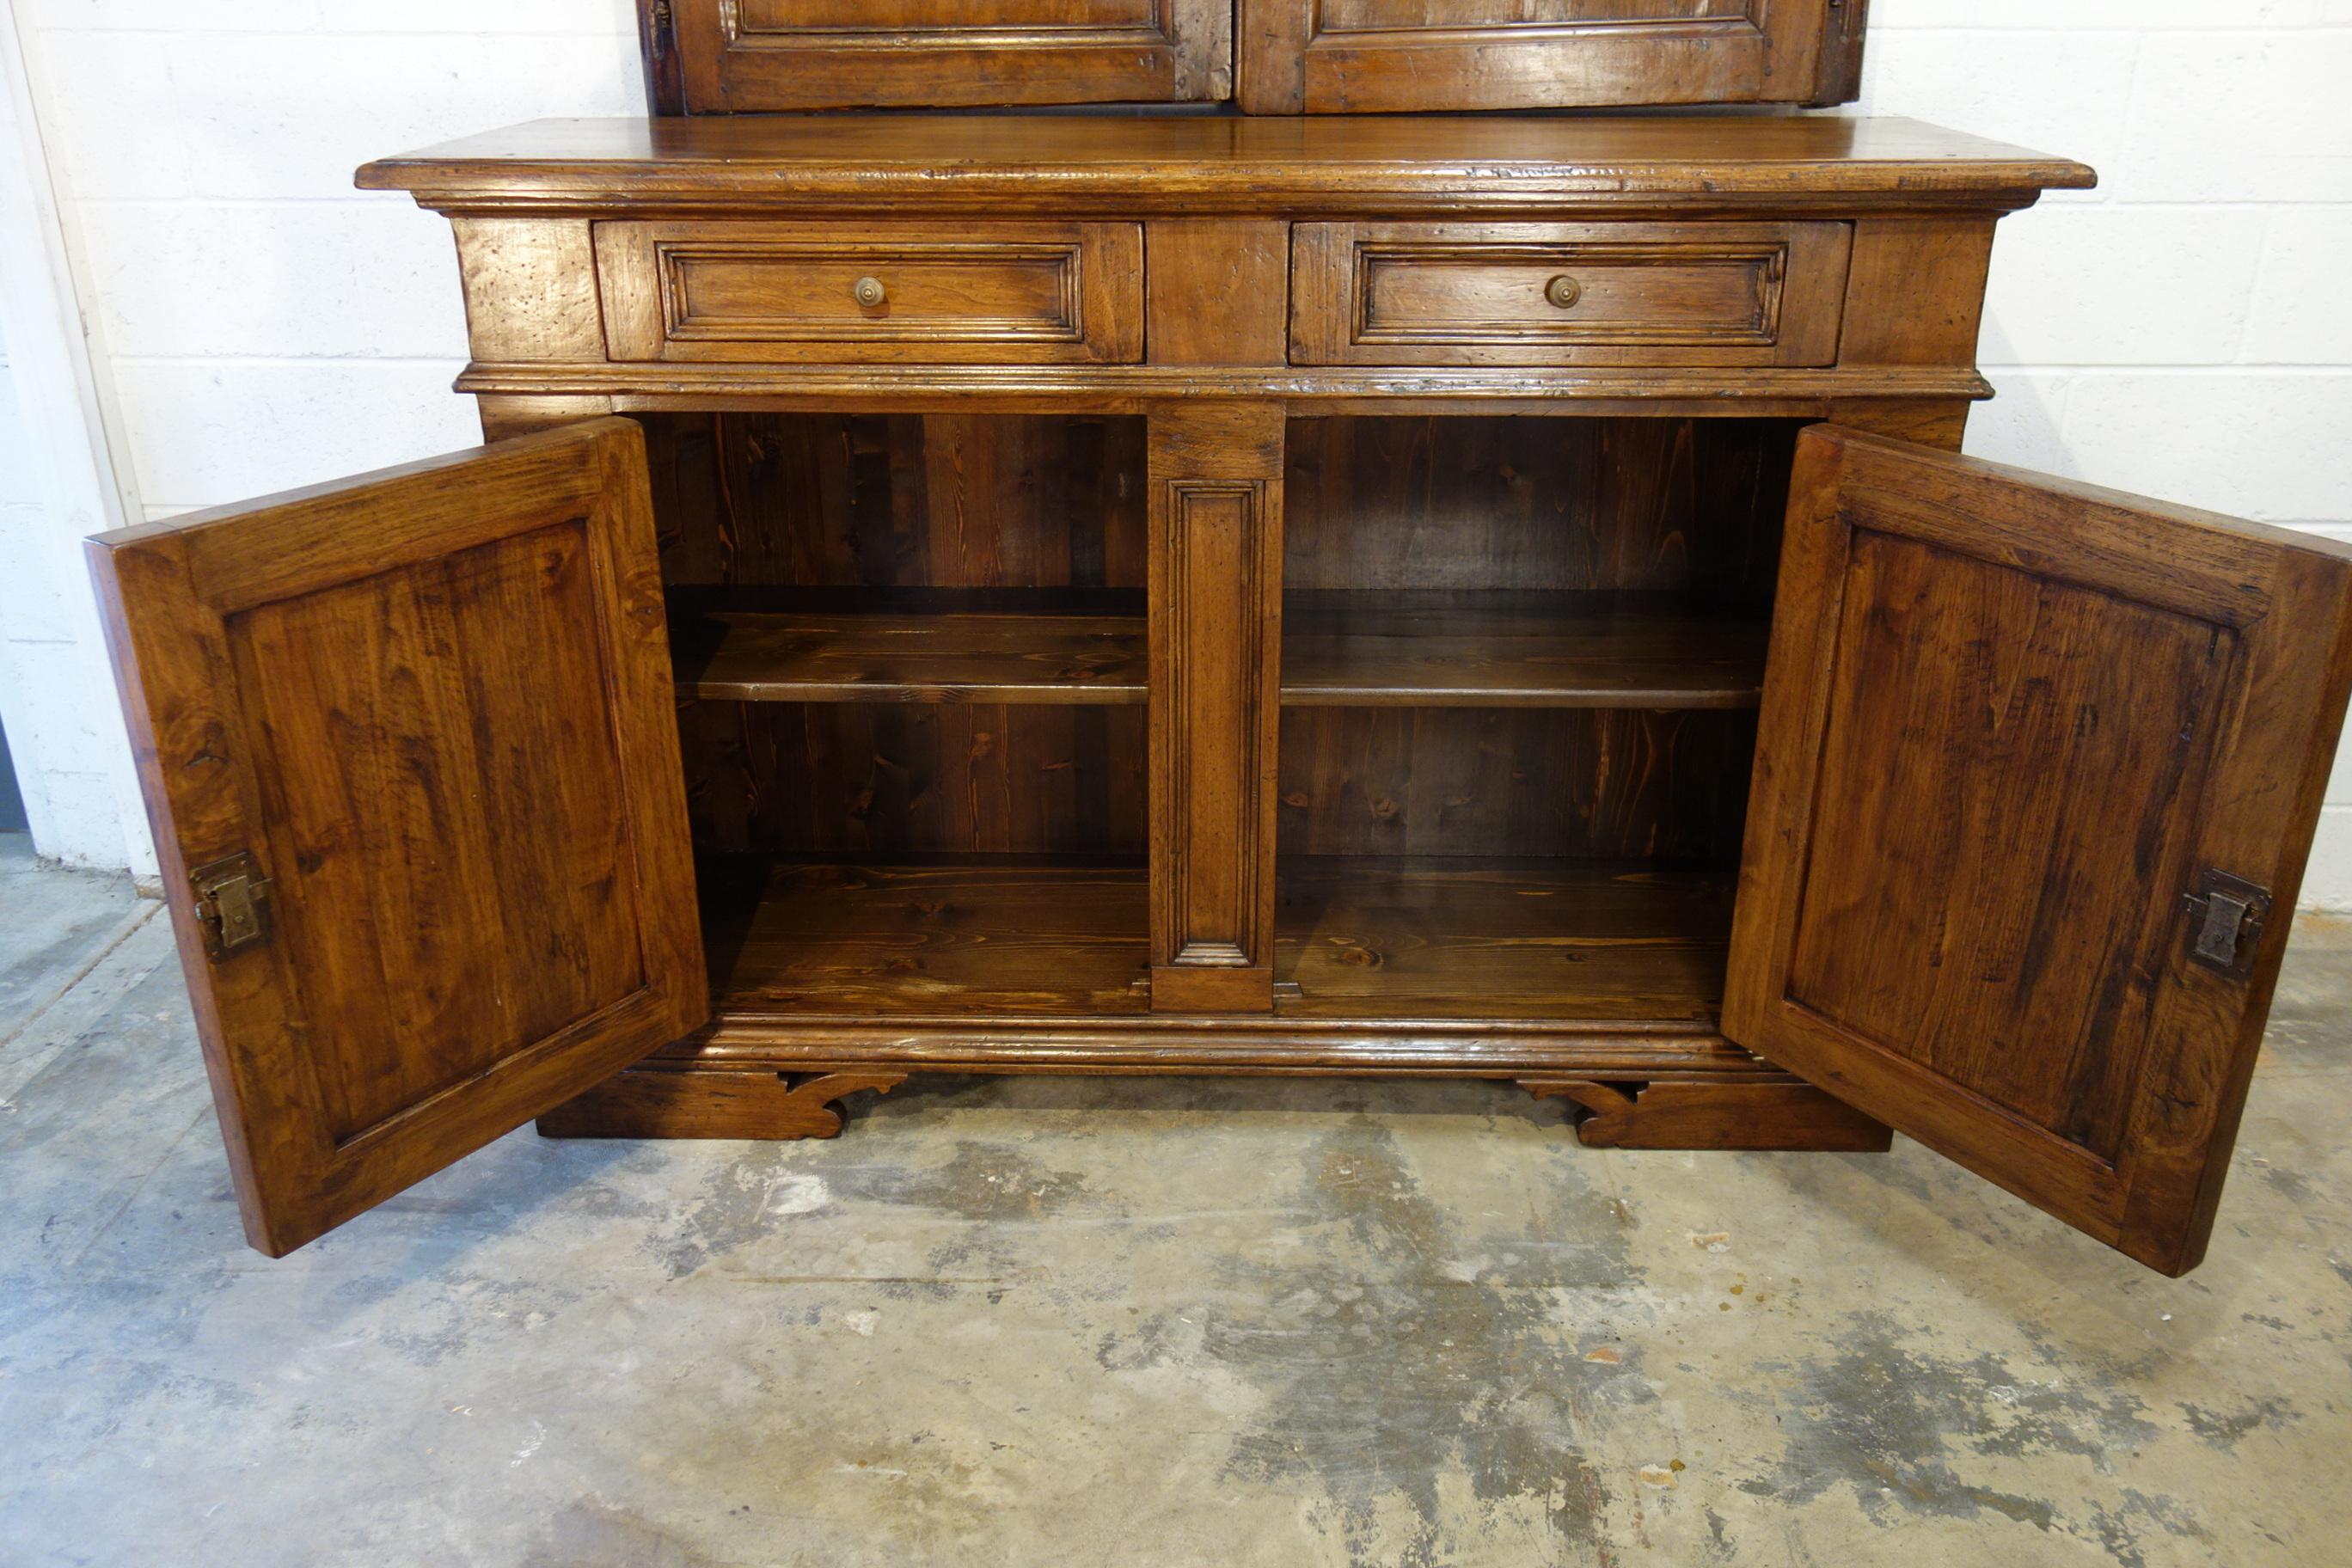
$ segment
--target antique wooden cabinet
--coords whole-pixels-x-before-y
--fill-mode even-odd
[[[864,115],[540,122],[370,165],[360,179],[447,215],[461,258],[485,449],[97,540],[92,548],[250,1239],[282,1254],[531,1117],[551,1135],[825,1137],[845,1097],[926,1071],[1477,1076],[1570,1102],[1584,1142],[1652,1148],[1882,1149],[1898,1128],[2158,1269],[2186,1271],[2203,1251],[2352,680],[2352,555],[2326,543],[1959,458],[1996,220],[2092,174],[2080,165],[1902,121],[1793,116],[1612,119]],[[1165,98],[1214,90],[1229,36],[1215,6],[742,5],[685,68],[702,107],[835,89],[730,49],[856,51],[880,12],[910,35],[882,81],[962,89],[971,17],[1014,34],[1019,68],[1090,74],[1098,33]],[[1836,4],[1392,6],[1244,0],[1240,55],[1280,34],[1317,109],[1327,37],[1511,20],[1515,47],[1576,48],[1580,20],[1718,22],[1819,51]]]

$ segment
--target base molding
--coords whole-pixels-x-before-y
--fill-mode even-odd
[[[845,1124],[840,1100],[865,1090],[889,1091],[915,1073],[1096,1076],[1305,1076],[1477,1079],[1514,1084],[1538,1098],[1570,1101],[1580,1144],[1624,1149],[1882,1152],[1892,1142],[1888,1128],[1709,1032],[1465,1030],[1431,1025],[1370,1038],[1349,1030],[1097,1028],[1032,1027],[993,1035],[945,1027],[874,1031],[722,1024],[629,1068],[540,1118],[545,1137],[786,1140],[838,1137]]]
[[[890,1017],[731,1013],[649,1058],[646,1066],[819,1073],[841,1071],[992,1073],[1449,1077],[1656,1081],[1669,1079],[1787,1078],[1706,1024],[1688,1020],[1628,1021],[1343,1019],[1141,1012],[1121,1016]]]

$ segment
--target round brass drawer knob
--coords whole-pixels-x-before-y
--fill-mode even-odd
[[[1564,275],[1552,278],[1545,287],[1544,297],[1552,306],[1564,310],[1573,308],[1580,301],[1583,292],[1582,285],[1575,279]]]
[[[879,307],[887,301],[887,289],[878,278],[868,276],[858,279],[854,287],[854,296],[858,305],[870,309]]]

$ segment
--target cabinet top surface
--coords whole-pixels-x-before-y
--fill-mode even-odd
[[[1161,203],[1265,204],[1312,196],[1500,192],[1528,195],[1853,194],[1885,197],[2020,194],[2093,185],[2095,174],[2084,164],[1900,118],[1828,116],[1429,117],[1154,117],[890,114],[870,115],[543,120],[372,163],[358,173],[362,188],[412,190],[420,199],[534,204],[576,199],[983,194],[1017,189],[1033,195],[1129,194]]]

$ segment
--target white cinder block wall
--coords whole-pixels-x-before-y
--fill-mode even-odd
[[[89,266],[141,496],[155,516],[406,459],[477,439],[470,408],[446,390],[464,354],[459,294],[445,223],[397,198],[352,193],[350,172],[367,158],[526,118],[640,111],[628,0],[422,0],[365,7],[335,0],[16,0]],[[2002,395],[1976,416],[1969,447],[1986,456],[2352,539],[2352,291],[2340,281],[2352,226],[2352,0],[1876,0],[1864,110],[1911,115],[2094,162],[2105,177],[2099,192],[2055,198],[2005,225],[1982,356]],[[2352,768],[2341,769],[2305,898],[2352,909]],[[37,768],[74,771],[75,757],[41,754]],[[0,582],[0,627],[15,586]]]

